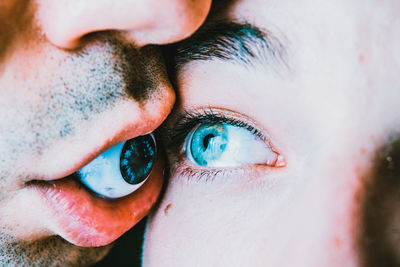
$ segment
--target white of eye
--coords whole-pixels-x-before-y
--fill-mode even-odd
[[[148,168],[146,174],[142,181],[136,184],[129,184],[124,178],[121,173],[121,154],[126,143],[136,139],[132,139],[118,144],[112,147],[97,157],[92,161],[77,172],[81,182],[89,189],[103,197],[114,199],[123,197],[132,193],[142,186],[145,182],[150,173],[154,161],[154,157],[152,163],[146,162],[148,164],[139,170],[143,172],[143,168]],[[153,151],[155,154],[155,143],[154,144]],[[153,143],[155,139],[151,136]],[[141,161],[139,164],[145,165]],[[150,156],[155,157],[156,156],[152,155]]]
[[[202,166],[224,168],[245,166],[251,164],[262,164],[273,165],[277,160],[279,155],[271,149],[272,148],[257,136],[245,128],[224,123],[209,125],[198,125],[188,136],[184,145],[188,159],[194,163]]]

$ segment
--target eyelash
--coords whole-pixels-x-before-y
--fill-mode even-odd
[[[209,124],[214,125],[220,123],[226,123],[235,126],[241,127],[246,129],[261,138],[263,138],[262,134],[257,129],[250,125],[238,119],[229,117],[224,114],[220,112],[217,112],[211,109],[207,109],[199,111],[189,111],[185,110],[182,115],[178,116],[177,120],[180,121],[172,128],[168,128],[169,134],[170,139],[174,141],[182,141],[186,136],[193,128],[199,124]]]
[[[220,123],[224,123],[243,128],[247,130],[264,142],[274,151],[275,151],[267,138],[256,128],[250,124],[239,119],[226,115],[220,111],[216,111],[210,108],[198,111],[183,111],[181,115],[177,115],[173,120],[178,123],[163,127],[163,131],[166,131],[166,138],[164,141],[167,149],[173,157],[173,161],[171,165],[172,169],[177,172],[182,176],[186,177],[191,180],[194,179],[198,181],[202,180],[209,181],[213,181],[216,176],[227,176],[232,173],[237,174],[238,171],[246,171],[246,167],[240,167],[232,169],[225,169],[203,168],[199,166],[194,167],[184,164],[176,169],[177,164],[185,162],[186,152],[183,148],[187,137],[193,129],[199,125],[204,124],[214,125]]]

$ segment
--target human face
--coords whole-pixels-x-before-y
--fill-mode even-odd
[[[166,125],[170,130],[167,145],[171,167],[169,182],[162,200],[149,220],[143,254],[143,266],[400,266],[399,209],[400,112],[398,108],[400,101],[400,3],[396,1],[291,1],[237,0],[225,10],[216,10],[208,25],[178,47],[176,80],[179,103]]]
[[[83,248],[104,246],[112,242],[132,226],[146,214],[156,199],[161,188],[163,167],[157,159],[152,174],[140,189],[128,197],[112,201],[98,197],[83,188],[73,179],[65,178],[114,145],[129,139],[152,132],[166,117],[174,103],[175,95],[167,78],[162,59],[156,45],[169,43],[183,39],[192,34],[206,18],[211,0],[190,1],[186,0],[111,0],[92,1],[50,0],[25,1],[21,0],[0,0],[0,61],[0,201],[0,265],[52,266],[69,265],[75,266],[88,264],[102,257],[109,248]]]

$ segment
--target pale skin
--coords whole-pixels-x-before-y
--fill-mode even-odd
[[[184,144],[170,150],[171,173],[165,195],[150,219],[146,234],[143,262],[145,266],[398,266],[400,259],[398,186],[395,181],[399,173],[400,83],[400,6],[398,1],[285,1],[239,0],[231,2],[228,9],[214,16],[225,21],[246,22],[258,27],[278,40],[284,48],[277,58],[267,53],[266,60],[251,59],[255,62],[250,66],[236,60],[218,58],[190,61],[177,70],[176,80],[179,103],[168,124],[173,129],[177,124],[175,116],[186,110],[200,112],[206,109],[221,114],[229,114],[258,128],[280,155],[285,156],[282,166],[267,166],[263,164],[250,164],[235,168],[209,168],[197,165],[182,152]],[[213,171],[219,174],[204,175]]]
[[[178,41],[189,36],[204,22],[212,1],[165,0],[161,1],[138,0],[110,1],[51,1],[0,0],[0,9],[0,152],[0,265],[15,266],[81,266],[93,263],[105,255],[111,243],[145,216],[156,200],[162,185],[163,165],[157,160],[150,177],[140,190],[122,200],[110,201],[92,195],[71,179],[65,178],[117,143],[152,132],[164,121],[174,104],[175,94],[166,75],[164,64],[157,46]]]
[[[382,179],[399,153],[383,152],[399,134],[399,37],[398,1],[320,1],[269,1],[243,0],[227,3],[225,12],[213,15],[228,21],[246,21],[273,35],[285,47],[278,62],[255,61],[252,67],[228,60],[192,61],[177,71],[178,106],[168,124],[175,126],[174,116],[184,110],[210,110],[231,116],[253,125],[268,139],[275,151],[284,157],[280,165],[251,164],[233,169],[213,168],[221,172],[211,179],[199,179],[179,170],[188,167],[197,170],[207,169],[195,165],[183,156],[170,152],[171,173],[165,194],[149,222],[144,250],[144,266],[376,266],[383,261],[385,266],[397,266],[399,259],[396,186],[382,184]],[[158,163],[145,187],[120,204],[131,212],[120,217],[112,213],[117,207],[92,198],[80,188],[75,199],[88,204],[92,225],[82,224],[86,234],[77,238],[75,229],[66,229],[60,221],[68,221],[69,216],[62,218],[64,201],[50,202],[30,181],[61,179],[77,170],[108,148],[124,140],[153,131],[166,117],[174,104],[175,96],[156,48],[136,50],[149,44],[166,44],[186,38],[198,28],[205,18],[210,2],[206,1],[39,1],[12,1],[1,1],[0,18],[2,22],[0,60],[0,152],[0,225],[0,265],[86,265],[98,260],[107,252],[109,244],[146,214],[160,191],[163,167]],[[63,192],[76,188],[68,179],[53,183]],[[99,218],[93,215],[100,213],[114,223],[111,229],[103,229]],[[150,85],[148,92],[135,90],[143,81]],[[369,222],[377,217],[377,228]],[[382,210],[373,206],[382,201]],[[145,62],[146,69],[134,62]]]

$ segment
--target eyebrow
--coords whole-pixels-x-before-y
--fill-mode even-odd
[[[287,66],[286,59],[287,49],[280,40],[276,36],[266,29],[262,29],[246,22],[242,23],[236,22],[214,22],[207,24],[191,37],[175,45],[174,54],[175,66],[178,70],[188,63],[195,61],[202,61],[219,60],[235,62],[244,65],[253,66],[257,63],[261,63],[265,65],[283,66]]]

